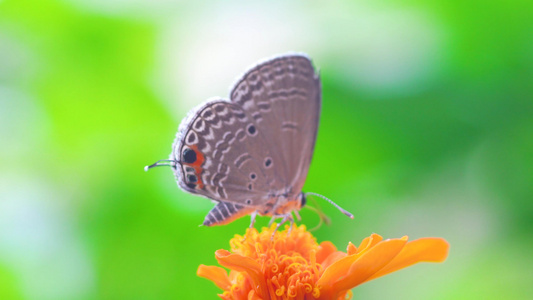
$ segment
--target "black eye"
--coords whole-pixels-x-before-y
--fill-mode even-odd
[[[195,151],[187,148],[183,152],[183,162],[188,163],[193,163],[197,160],[197,156]]]
[[[302,192],[301,197],[301,203],[300,207],[304,207],[306,203],[306,198],[304,194]]]
[[[252,180],[256,178],[256,174],[255,173],[251,173],[250,176],[250,177]]]
[[[247,199],[246,202],[246,204],[250,205],[252,202],[252,200],[251,199]]]

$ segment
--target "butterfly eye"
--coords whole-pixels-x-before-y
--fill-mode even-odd
[[[304,207],[306,204],[306,199],[305,194],[301,193],[301,200],[300,207]]]

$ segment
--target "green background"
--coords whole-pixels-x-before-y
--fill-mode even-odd
[[[199,264],[215,264],[214,250],[226,248],[233,234],[242,234],[250,221],[245,217],[223,227],[199,227],[212,202],[180,191],[169,168],[156,168],[145,174],[143,166],[168,156],[178,123],[192,107],[212,96],[226,96],[234,79],[257,60],[291,51],[307,52],[321,72],[323,87],[323,109],[317,144],[305,190],[324,194],[355,214],[352,221],[324,202],[319,204],[333,221],[314,233],[319,241],[330,240],[341,249],[375,232],[387,238],[433,236],[446,238],[452,246],[445,264],[421,264],[355,288],[355,299],[526,299],[533,294],[531,282],[533,233],[533,5],[531,1],[333,1],[197,1],[47,1],[2,0],[0,10],[0,299],[213,299],[219,290],[214,284],[195,275]],[[303,223],[312,227],[319,221],[315,213],[303,209]],[[261,218],[258,227],[269,220]]]

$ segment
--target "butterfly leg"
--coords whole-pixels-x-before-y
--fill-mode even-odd
[[[293,226],[295,222],[293,217],[292,216],[292,211],[290,214],[290,220],[289,229],[287,233],[287,236],[290,236],[290,234],[292,231]],[[301,221],[301,217],[300,216],[297,212],[298,211],[294,211],[296,216],[299,221]]]
[[[301,221],[301,217],[297,210],[293,210],[293,211],[295,215],[297,220],[300,221]]]
[[[253,228],[256,220],[257,212],[258,211],[253,211],[255,212],[252,212],[250,216],[251,216],[251,222],[249,228]]]
[[[288,233],[290,234],[292,227],[293,222],[294,224],[294,220],[292,216],[292,213],[287,213],[289,214],[278,215],[274,217],[282,217],[282,219],[277,225],[275,230],[272,235],[271,240],[273,240],[274,235],[282,225],[288,221],[290,222],[290,227]]]
[[[256,221],[257,211],[255,211],[250,214],[251,218],[250,226],[249,227],[250,229],[254,227],[255,221]],[[246,240],[247,236],[245,235],[247,234],[245,234],[242,241],[241,242],[247,241]]]

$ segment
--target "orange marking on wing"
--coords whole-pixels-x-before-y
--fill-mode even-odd
[[[186,164],[194,169],[197,179],[197,183],[198,188],[202,189],[204,186],[204,184],[200,175],[201,175],[203,170],[202,166],[205,161],[205,157],[200,150],[199,150],[197,145],[193,145],[189,147],[196,153],[196,158],[197,158],[195,162],[190,164]]]

